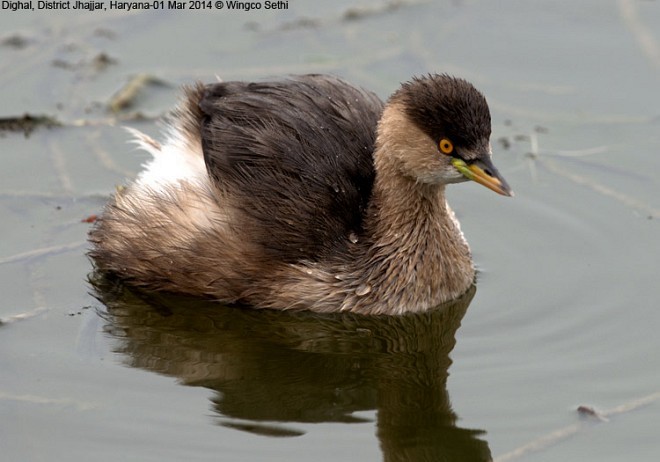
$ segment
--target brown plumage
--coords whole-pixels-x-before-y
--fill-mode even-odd
[[[474,274],[469,248],[444,197],[445,185],[472,179],[506,196],[510,190],[490,161],[490,114],[484,97],[466,81],[443,75],[431,75],[404,83],[385,105],[374,95],[332,76],[304,75],[280,81],[256,83],[230,82],[187,88],[182,105],[175,111],[169,137],[162,145],[139,133],[138,142],[155,156],[133,184],[115,195],[89,236],[94,246],[90,253],[98,270],[116,274],[130,284],[148,289],[182,293],[262,308],[308,309],[320,312],[345,311],[369,314],[393,314],[422,311],[461,295],[473,284]]]

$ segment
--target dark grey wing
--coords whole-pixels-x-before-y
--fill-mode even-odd
[[[327,257],[345,246],[351,233],[360,234],[365,210],[370,196],[374,178],[373,154],[377,126],[384,104],[375,94],[354,87],[335,77],[318,75],[304,75],[281,81],[258,83],[228,82],[208,86],[199,104],[203,117],[201,125],[202,144],[207,168],[217,186],[239,210],[238,226],[248,239],[258,242],[269,256],[285,261],[314,260]]]

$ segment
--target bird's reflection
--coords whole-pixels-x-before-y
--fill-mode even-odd
[[[386,461],[491,461],[488,444],[479,438],[484,432],[458,428],[446,387],[451,351],[455,343],[455,333],[474,294],[474,288],[457,301],[439,307],[431,312],[417,315],[370,317],[348,314],[325,315],[236,308],[164,295],[147,295],[131,291],[120,284],[97,275],[93,282],[99,299],[106,305],[107,330],[118,340],[116,349],[125,355],[129,365],[178,378],[183,385],[206,387],[214,392],[211,398],[219,425],[271,436],[294,436],[304,434],[294,424],[304,422],[361,422],[366,418],[355,416],[356,411],[377,410],[377,437]]]

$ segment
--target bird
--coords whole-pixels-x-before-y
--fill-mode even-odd
[[[96,271],[117,276],[126,285],[142,290],[200,297],[227,304],[276,310],[305,310],[321,313],[348,312],[369,315],[395,315],[424,312],[461,296],[475,284],[475,268],[468,243],[444,194],[448,185],[472,180],[506,197],[514,193],[492,162],[490,111],[485,96],[468,81],[454,76],[436,73],[413,77],[404,83],[384,102],[374,93],[351,84],[337,76],[320,74],[291,75],[270,80],[196,83],[183,87],[181,100],[168,118],[163,143],[132,129],[136,144],[152,155],[134,181],[114,194],[89,233],[91,259]]]

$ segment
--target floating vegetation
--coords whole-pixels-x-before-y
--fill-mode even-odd
[[[27,47],[31,42],[31,40],[18,33],[13,34],[0,39],[0,45],[16,49],[22,49]]]
[[[358,6],[349,8],[344,11],[342,18],[350,21],[363,19],[370,16],[378,15],[396,11],[403,7],[417,3],[409,0],[390,0],[381,5],[373,6],[369,7],[365,6]]]
[[[54,59],[51,63],[52,66],[57,68],[74,71],[81,70],[90,69],[95,72],[101,72],[111,65],[117,64],[117,60],[104,52],[100,52],[89,60],[82,60],[78,62],[72,62],[59,58]]]
[[[144,90],[145,87],[152,85],[164,85],[163,81],[149,74],[143,73],[136,75],[127,82],[111,99],[108,104],[109,109],[114,113],[116,113],[129,108],[133,106],[140,93]]]
[[[0,118],[0,133],[6,131],[23,132],[27,138],[32,131],[39,127],[46,127],[48,128],[61,125],[61,123],[51,116],[41,115],[34,115],[25,113],[23,116],[13,116]]]

